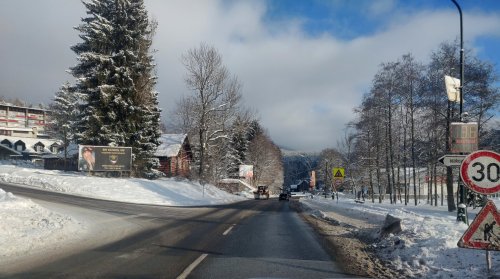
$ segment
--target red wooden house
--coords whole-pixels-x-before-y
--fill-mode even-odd
[[[164,173],[168,177],[188,177],[190,173],[190,165],[192,161],[192,154],[190,145],[186,134],[162,134],[159,140],[160,144],[155,152],[155,156],[159,158],[160,164],[159,170]]]

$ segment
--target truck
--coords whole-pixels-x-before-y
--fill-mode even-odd
[[[269,191],[268,186],[258,186],[256,191],[253,192],[256,200],[261,199],[269,199]]]

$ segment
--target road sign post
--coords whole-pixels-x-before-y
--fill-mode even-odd
[[[455,166],[460,166],[467,155],[460,155],[452,154],[448,154],[439,158],[438,161],[446,166],[452,167]]]
[[[463,181],[468,188],[477,193],[487,195],[496,193],[500,191],[500,154],[493,151],[483,150],[479,150],[468,155],[461,164],[460,171],[460,175]]]
[[[340,167],[334,167],[332,170],[333,180],[333,184],[335,188],[335,191],[337,199],[337,204],[338,202],[338,190],[340,186],[344,181],[345,173],[345,169]]]
[[[491,250],[500,251],[500,216],[493,201],[489,200],[471,224],[457,244],[458,247],[465,248],[485,250]]]
[[[493,151],[484,150],[480,150],[470,154],[465,158],[460,167],[460,175],[462,180],[468,188],[477,193],[486,195],[496,193],[500,191],[500,154]],[[464,248],[481,249],[486,250],[486,257],[489,272],[491,269],[491,265],[490,250],[500,251],[500,216],[496,207],[492,201],[488,201],[459,241],[458,246]]]

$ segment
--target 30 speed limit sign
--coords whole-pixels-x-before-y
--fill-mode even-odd
[[[500,191],[500,154],[492,151],[482,150],[471,153],[467,156],[462,163],[460,169],[460,174],[463,181],[471,190],[481,194],[492,194]]]

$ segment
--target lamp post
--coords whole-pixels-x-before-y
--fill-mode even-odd
[[[459,12],[460,18],[460,66],[460,114],[460,119],[462,122],[463,104],[463,97],[464,77],[464,56],[463,35],[463,20],[461,7],[459,5],[456,1],[457,0],[451,0],[455,5],[457,8]]]
[[[463,35],[463,20],[462,11],[460,6],[455,0],[451,0],[455,5],[459,11],[460,19],[460,84],[459,88],[460,96],[460,107],[459,114],[460,122],[463,122],[463,90],[465,82],[464,81],[464,58]],[[457,221],[461,221],[468,224],[467,216],[467,212],[465,204],[465,188],[460,178],[459,180],[458,190],[459,194],[459,203],[457,213]]]

